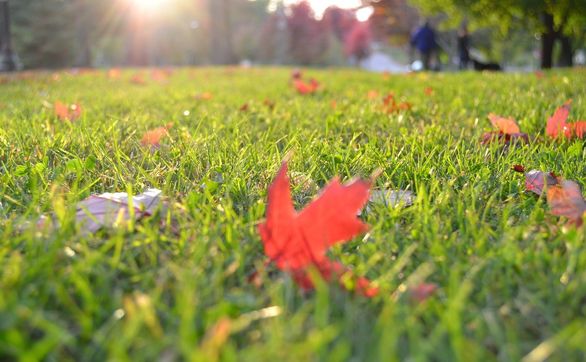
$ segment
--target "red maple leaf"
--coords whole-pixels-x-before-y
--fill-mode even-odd
[[[573,125],[573,129],[574,133],[578,138],[583,139],[586,134],[586,121],[582,120],[583,121],[576,121]]]
[[[497,131],[488,132],[483,134],[481,144],[487,144],[493,142],[498,142],[508,144],[513,141],[517,141],[523,143],[528,143],[529,139],[527,134],[520,131],[520,128],[513,117],[507,118],[491,113],[488,116],[488,117],[493,126],[499,130]]]
[[[295,79],[293,80],[293,84],[298,93],[303,94],[301,95],[311,94],[315,93],[318,89],[320,85],[318,81],[312,78],[309,82],[306,82],[300,79]]]
[[[146,83],[144,76],[141,72],[135,74],[130,78],[130,82],[133,84],[140,85],[145,85]]]
[[[390,92],[388,95],[383,98],[383,107],[385,108],[386,112],[390,114],[397,113],[401,111],[407,111],[411,110],[412,106],[411,103],[407,102],[397,102],[395,98],[394,93]]]
[[[562,134],[568,138],[572,137],[571,136],[571,129],[567,126],[566,121],[569,115],[572,100],[568,100],[568,101],[561,106],[562,107],[557,108],[552,117],[548,119],[546,127],[546,135],[552,138],[557,138]]]
[[[107,71],[107,77],[111,79],[119,79],[121,76],[121,70],[118,68],[112,68]]]
[[[57,117],[61,120],[67,120],[68,118],[69,113],[68,106],[59,101],[58,101],[54,103],[54,110]]]
[[[210,100],[213,98],[213,94],[209,92],[204,92],[199,94],[198,94],[193,97],[197,100]]]
[[[583,218],[586,213],[586,202],[583,197],[579,186],[575,181],[565,180],[558,185],[549,188],[547,192],[547,200],[553,214],[559,216],[565,216],[570,220],[570,224],[581,226],[583,222]]]
[[[154,128],[144,133],[140,143],[144,146],[149,146],[153,148],[159,148],[161,139],[169,135],[169,131],[173,125],[172,123],[168,123],[167,125],[159,127]]]
[[[500,132],[507,134],[511,134],[520,133],[520,128],[516,122],[513,117],[507,118],[491,113],[487,116],[495,128],[499,129]]]
[[[527,191],[531,191],[538,195],[541,195],[544,189],[560,184],[563,179],[552,172],[545,172],[537,170],[531,170],[525,174],[526,177],[525,184]]]
[[[375,90],[369,90],[367,93],[367,97],[370,101],[371,100],[379,98],[379,92]]]
[[[82,110],[80,104],[76,103],[69,105],[63,103],[57,100],[54,104],[54,108],[56,116],[62,121],[70,121],[72,122],[76,120],[81,117]]]
[[[311,289],[313,284],[307,272],[309,267],[314,267],[325,280],[337,280],[341,282],[343,276],[355,277],[348,268],[327,258],[326,251],[333,245],[346,242],[355,236],[366,231],[367,227],[356,215],[368,201],[371,181],[358,180],[342,185],[336,177],[324,188],[320,196],[298,213],[293,207],[287,174],[287,163],[284,162],[269,189],[266,219],[258,228],[266,255],[282,270],[290,272],[299,286],[305,289]],[[354,278],[356,291],[366,296],[374,296],[379,290],[363,278]]]

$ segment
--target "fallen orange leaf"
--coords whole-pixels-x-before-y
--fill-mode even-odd
[[[579,186],[575,181],[565,180],[558,185],[550,187],[547,192],[547,200],[553,214],[559,216],[565,216],[570,220],[570,224],[581,226],[583,222],[583,218],[586,213],[586,202],[584,199]]]
[[[168,130],[172,127],[172,123],[170,123],[165,126],[155,128],[145,132],[141,140],[141,144],[144,146],[150,146],[154,148],[160,147],[160,140],[168,135]]]

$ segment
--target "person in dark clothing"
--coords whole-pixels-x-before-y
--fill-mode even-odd
[[[457,44],[459,59],[459,69],[464,70],[468,69],[468,64],[470,61],[470,55],[469,51],[470,45],[468,27],[467,29],[467,24],[464,20],[461,25],[458,31]]]
[[[412,35],[410,44],[413,48],[417,49],[421,56],[423,64],[423,68],[426,70],[430,69],[431,58],[436,50],[437,46],[436,38],[436,34],[429,21],[426,21],[423,26],[416,30],[414,34]]]

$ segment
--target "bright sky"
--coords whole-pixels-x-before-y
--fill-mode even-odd
[[[314,10],[316,17],[321,18],[325,10],[329,7],[334,5],[340,8],[356,8],[362,5],[362,0],[308,0],[308,1]],[[283,0],[284,5],[289,5],[297,3],[302,0]]]
[[[150,12],[158,11],[163,6],[167,3],[167,0],[131,0],[135,7],[136,6],[143,10]]]

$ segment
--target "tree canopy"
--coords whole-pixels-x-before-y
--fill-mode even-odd
[[[573,52],[577,45],[583,43],[586,30],[586,0],[566,0],[562,1],[554,0],[413,0],[413,3],[420,7],[425,13],[443,13],[449,15],[448,22],[453,25],[467,18],[477,25],[497,27],[503,34],[509,34],[512,30],[527,29],[539,35],[542,43],[541,64],[542,68],[550,68],[553,64],[554,43],[558,39],[561,44],[559,64],[565,66],[572,64]]]

